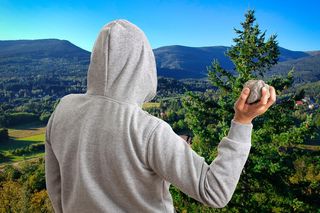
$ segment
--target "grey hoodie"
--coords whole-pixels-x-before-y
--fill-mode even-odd
[[[174,185],[191,197],[211,207],[220,208],[225,206],[231,198],[250,151],[252,124],[241,124],[232,120],[229,132],[220,142],[218,146],[218,154],[215,160],[209,165],[195,152],[190,147],[181,137],[176,134],[168,123],[145,112],[141,107],[143,103],[152,100],[156,94],[157,86],[157,75],[154,55],[146,36],[137,26],[125,20],[115,20],[103,27],[94,45],[87,77],[87,92],[83,94],[70,94],[63,97],[50,117],[46,130],[45,156],[46,182],[48,193],[56,212],[174,212],[173,201],[169,191],[170,184]]]

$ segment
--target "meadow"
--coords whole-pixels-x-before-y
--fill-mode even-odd
[[[36,147],[35,144],[40,147],[40,144],[44,144],[45,138],[45,131],[46,127],[42,124],[38,122],[33,122],[33,123],[18,125],[14,127],[8,128],[8,131],[10,139],[6,142],[0,143],[0,152],[5,156],[5,160],[0,163],[0,168],[8,164],[16,163],[17,162],[45,156],[42,148],[37,150],[35,150],[29,147]],[[20,150],[24,150],[23,152]]]

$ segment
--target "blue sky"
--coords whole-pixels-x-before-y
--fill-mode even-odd
[[[262,30],[267,30],[267,35],[277,33],[279,45],[292,50],[320,50],[320,17],[319,13],[320,1],[298,1],[294,0],[288,1],[279,1],[271,0],[265,1],[223,0],[219,1],[209,0],[205,1],[187,0],[176,1],[170,0],[135,0],[130,1],[112,0],[97,1],[89,0],[82,1],[68,0],[45,1],[41,0],[0,0],[0,40],[53,38],[64,39],[68,40],[80,47],[90,51],[98,33],[103,25],[115,19],[127,19],[141,28],[147,36],[153,48],[176,44],[197,47],[223,45],[228,46],[232,45],[232,38],[235,37],[233,27],[240,28],[240,22],[244,20],[244,14],[249,8],[255,10],[257,21]]]

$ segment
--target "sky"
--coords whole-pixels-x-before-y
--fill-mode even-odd
[[[67,40],[84,49],[91,51],[95,40],[101,28],[110,21],[117,19],[126,19],[136,25],[143,30],[153,48],[171,45],[180,45],[196,47],[211,46],[229,46],[233,44],[233,38],[235,37],[234,28],[240,29],[240,24],[244,19],[245,12],[249,9],[255,10],[256,18],[261,30],[267,30],[267,37],[275,33],[280,46],[292,50],[308,51],[313,50],[320,50],[320,1],[314,0],[299,1],[295,0],[288,1],[264,0],[233,0],[202,0],[182,0],[178,1],[168,0],[92,0],[57,0],[53,1],[35,0],[0,0],[0,40],[35,39],[55,38]]]

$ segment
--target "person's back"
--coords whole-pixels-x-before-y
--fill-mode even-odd
[[[96,42],[92,53],[88,75],[88,86],[86,94],[70,94],[62,98],[53,113],[48,122],[46,134],[46,182],[49,195],[56,212],[175,212],[169,190],[170,183],[177,186],[180,190],[208,206],[220,208],[226,205],[231,198],[250,150],[252,125],[250,122],[246,124],[232,120],[229,134],[222,139],[218,147],[218,156],[210,165],[206,164],[204,158],[196,154],[186,142],[172,130],[169,124],[162,120],[149,114],[141,109],[143,103],[152,100],[156,94],[157,86],[157,76],[154,56],[151,48],[143,32],[136,26],[125,20],[116,20],[103,27]]]
[[[163,208],[162,195],[165,191],[161,187],[170,187],[162,184],[162,179],[147,166],[147,142],[151,132],[159,120],[153,118],[135,105],[114,100],[101,96],[91,95],[73,94],[64,97],[56,109],[53,118],[54,128],[51,128],[50,139],[52,148],[59,163],[61,178],[61,205],[66,212],[90,212],[115,211],[129,209],[139,212],[154,212],[154,210]],[[58,187],[58,183],[51,187]],[[50,175],[55,175],[51,170]]]

